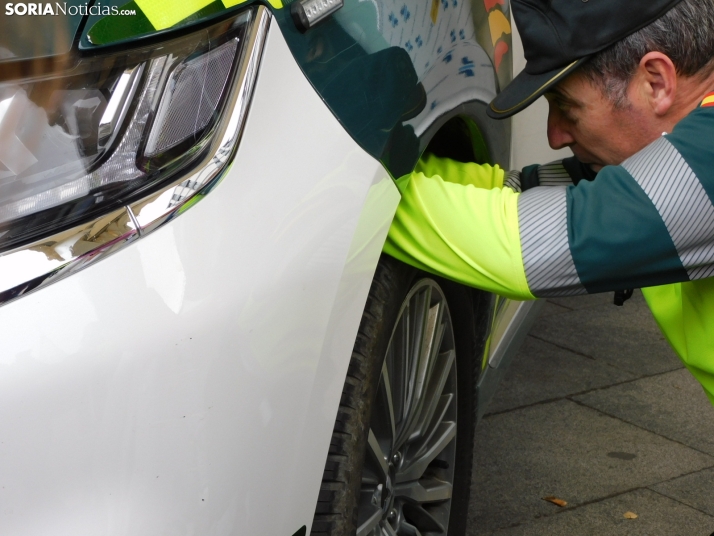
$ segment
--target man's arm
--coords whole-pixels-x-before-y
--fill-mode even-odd
[[[506,174],[497,166],[464,163],[427,154],[420,161],[414,173],[397,181],[403,197],[385,246],[385,252],[407,263],[429,272],[439,274],[468,285],[484,289],[519,300],[534,299],[528,287],[522,260],[517,215],[517,194],[539,186],[567,186],[589,177],[584,174],[592,172],[573,158],[542,165],[531,165],[520,171],[512,171]],[[473,211],[471,207],[483,204],[488,210]],[[478,263],[480,251],[487,251],[488,255]],[[486,192],[506,186],[506,192]],[[474,240],[474,229],[478,229],[478,240]],[[479,251],[470,251],[470,247],[478,247]]]
[[[415,172],[396,181],[402,195],[384,249],[387,254],[423,270],[440,275],[467,285],[483,289],[515,299],[525,300],[534,298],[528,287],[522,261],[518,224],[518,194],[509,188],[496,187],[488,189],[461,182],[447,182],[438,175],[429,176]]]
[[[514,170],[508,173],[504,182],[504,185],[519,193],[538,186],[567,186],[575,183],[575,180],[566,167],[567,160],[560,160],[543,165],[532,165],[527,167],[520,171]]]
[[[463,163],[426,154],[419,163],[414,173],[397,181],[403,197],[385,246],[385,252],[423,270],[445,276],[471,286],[482,288],[516,299],[526,300],[535,298],[528,287],[521,257],[517,212],[517,199],[521,192],[537,186],[566,186],[574,183],[562,160],[541,166],[536,165],[506,174],[497,166]],[[480,205],[482,210],[471,210]],[[482,250],[489,253],[481,256]]]
[[[701,183],[672,142],[664,137],[621,165],[603,168],[595,181],[580,181],[577,186],[537,186],[520,193],[509,188],[480,188],[472,184],[447,182],[440,177],[413,174],[398,181],[404,197],[399,207],[385,248],[386,252],[408,263],[466,284],[517,299],[572,295],[660,285],[703,278],[714,274],[714,208]]]

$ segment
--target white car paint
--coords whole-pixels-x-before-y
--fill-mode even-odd
[[[0,535],[293,535],[303,524],[310,528],[331,433],[355,335],[371,281],[400,194],[382,166],[356,144],[325,106],[298,68],[277,26],[272,24],[243,138],[230,172],[208,197],[161,229],[79,273],[0,308]],[[517,116],[513,124],[514,167],[552,159],[532,125],[544,125],[542,107],[537,117]],[[510,320],[496,327],[507,334]]]
[[[275,23],[271,26],[253,102],[235,162],[219,187],[189,211],[147,237],[75,275],[0,308],[0,535],[290,535],[311,522],[336,410],[358,324],[376,263],[400,194],[381,165],[357,146],[321,101],[295,63]]]

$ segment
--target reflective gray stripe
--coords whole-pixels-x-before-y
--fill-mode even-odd
[[[509,172],[506,176],[506,178],[504,182],[504,186],[508,187],[517,192],[522,192],[521,181],[521,172],[515,170]]]
[[[533,188],[520,195],[518,203],[519,223],[523,260],[528,284],[531,292],[537,297],[555,297],[582,294],[587,293],[578,276],[569,247],[567,220],[567,210],[566,187],[562,186]]]
[[[642,188],[655,206],[667,228],[677,250],[681,261],[691,280],[706,278],[714,274],[714,207],[696,175],[679,152],[665,137],[662,137],[623,163],[622,167],[628,171]]]
[[[538,169],[539,182],[540,186],[549,186],[568,185],[573,183],[572,179],[567,171],[562,164],[562,160],[552,162],[541,166]]]

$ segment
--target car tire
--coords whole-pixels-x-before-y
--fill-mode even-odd
[[[376,269],[352,353],[329,448],[311,531],[312,536],[438,535],[465,535],[469,499],[476,414],[475,388],[480,371],[493,305],[493,296],[429,275],[383,254]],[[415,345],[408,340],[439,342],[436,352],[418,352],[421,358],[413,359]]]

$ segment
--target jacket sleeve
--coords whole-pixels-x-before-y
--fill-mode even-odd
[[[420,172],[415,172],[397,181],[402,197],[388,235],[384,250],[387,254],[423,270],[440,275],[464,284],[486,290],[515,299],[524,300],[535,298],[528,288],[522,260],[518,224],[518,193],[508,188],[482,188],[463,182],[447,182],[438,175],[428,176]]]
[[[561,186],[573,184],[572,179],[561,161],[505,174],[498,166],[463,163],[426,154],[413,173],[396,181],[403,196],[384,247],[386,253],[425,271],[438,274],[467,285],[484,289],[513,299],[524,300],[534,299],[526,280],[520,243],[518,215],[518,199],[522,190],[544,185]]]
[[[522,192],[538,186],[565,186],[574,184],[574,180],[571,174],[571,170],[566,169],[567,160],[561,160],[542,165],[532,165],[527,167],[520,171],[516,170],[511,171],[507,174],[503,185],[509,187],[517,192]]]
[[[488,164],[464,163],[426,153],[418,162],[414,174],[422,174],[428,177],[441,177],[450,183],[473,186],[486,189],[501,188],[504,184],[504,172],[498,165],[492,166]]]
[[[597,180],[581,184],[567,192],[566,213],[569,247],[582,286],[589,292],[599,292],[621,288],[640,288],[702,279],[714,275],[714,208],[710,157],[691,143],[691,137],[675,129],[673,135],[663,136],[619,166],[605,167],[598,175]],[[697,162],[698,152],[704,153],[701,165]]]
[[[710,172],[703,157],[700,170],[695,156],[687,159],[682,154],[693,151],[676,132],[672,138],[663,136],[621,165],[602,168],[595,181],[584,180],[575,185],[535,186],[520,193],[510,188],[483,188],[476,184],[447,182],[439,176],[428,177],[420,172],[400,180],[403,198],[390,231],[385,251],[407,262],[466,284],[517,299],[574,295],[654,286],[700,279],[714,276],[714,180],[703,176]]]

